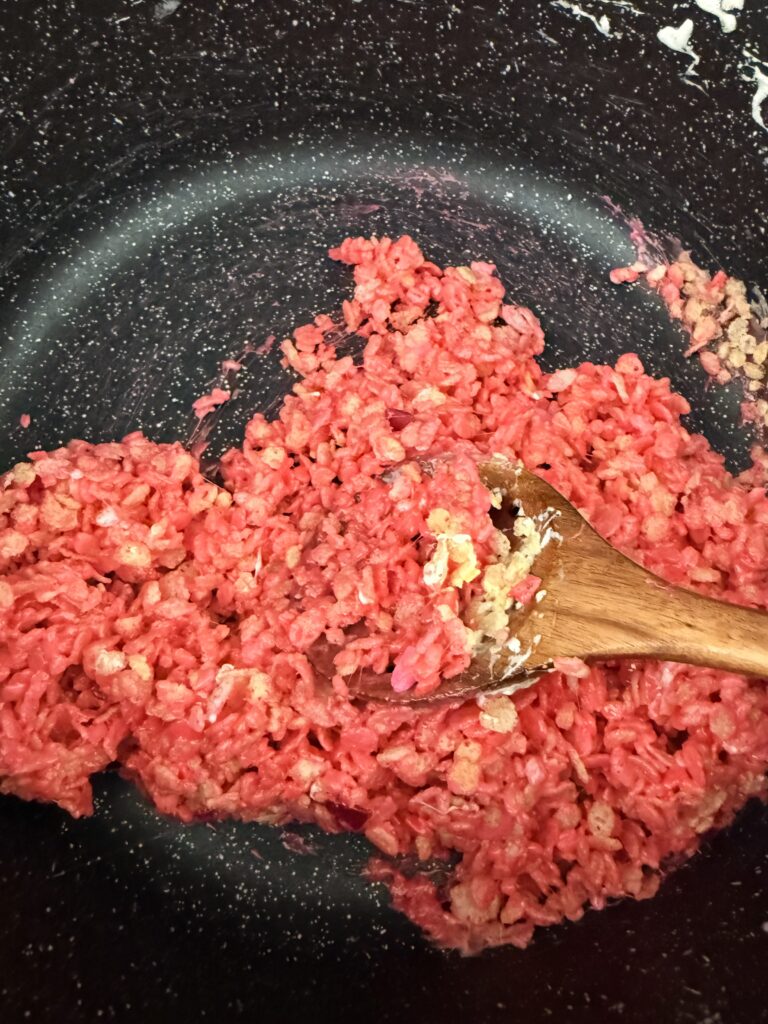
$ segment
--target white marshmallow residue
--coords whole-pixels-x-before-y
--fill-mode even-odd
[[[584,10],[575,3],[570,0],[552,0],[552,5],[568,11],[578,18],[583,18],[591,21],[600,33],[608,37],[612,35],[612,31],[609,19],[605,14],[599,17],[589,12]]]
[[[768,126],[765,121],[762,114],[762,104],[768,97],[768,76],[760,70],[757,66],[753,66],[754,77],[754,81],[757,87],[752,99],[751,108],[753,118],[763,129],[768,130]]]
[[[645,16],[647,13],[636,8],[627,0],[600,0],[601,3],[606,3],[628,11],[634,15]],[[735,0],[735,2],[739,2],[739,0]]]
[[[691,47],[690,42],[694,26],[691,18],[687,19],[677,28],[671,25],[664,26],[657,33],[658,40],[664,45],[677,52],[682,53],[691,58],[691,62],[685,73],[687,75],[696,73],[694,69],[701,59]]]
[[[182,0],[160,0],[155,5],[154,12],[154,16],[157,21],[163,20],[173,14],[181,4]]]
[[[737,28],[737,20],[735,15],[730,11],[743,9],[743,0],[694,0],[698,7],[706,13],[713,15],[719,19],[721,28],[724,33],[731,33]]]
[[[530,647],[525,651],[510,658],[501,677],[502,681],[518,674],[525,664],[532,653],[532,648]],[[510,688],[499,691],[505,693],[512,693],[519,688],[524,688],[532,684],[525,681],[515,684],[513,684]]]
[[[754,121],[764,130],[768,131],[768,125],[765,120],[762,111],[762,105],[768,97],[768,75],[762,68],[768,68],[768,63],[764,60],[753,50],[748,46],[744,46],[741,51],[745,60],[741,68],[741,76],[743,80],[754,85],[755,89],[751,103],[751,114]]]

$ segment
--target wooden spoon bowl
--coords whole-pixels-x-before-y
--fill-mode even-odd
[[[553,668],[555,659],[574,658],[590,661],[620,658],[650,658],[728,670],[747,675],[768,677],[768,613],[709,598],[669,584],[609,545],[556,489],[536,475],[497,457],[479,466],[484,485],[503,496],[498,527],[509,528],[519,506],[527,516],[536,517],[550,535],[531,571],[542,579],[543,597],[510,614],[510,643],[479,645],[468,669],[426,696],[393,692],[388,676],[364,674],[355,681],[354,692],[358,696],[394,702],[428,702],[469,697],[480,692],[512,691],[530,685]]]

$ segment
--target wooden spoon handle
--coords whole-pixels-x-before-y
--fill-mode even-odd
[[[625,591],[620,609],[623,627],[632,637],[632,647],[636,642],[645,654],[664,660],[700,665],[768,678],[768,615],[764,612],[713,599],[683,588],[666,585],[657,577],[635,566],[635,588],[630,592]]]
[[[555,628],[541,640],[536,660],[544,660],[552,646],[552,654],[570,653],[583,657],[646,657],[705,666],[768,678],[768,614],[706,597],[689,590],[670,585],[613,549],[590,530],[588,537],[582,536],[578,558],[566,567],[560,584],[553,587],[553,598],[560,606],[555,618]]]

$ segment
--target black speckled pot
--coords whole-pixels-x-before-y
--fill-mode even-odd
[[[348,233],[411,232],[436,260],[493,259],[515,299],[531,304],[548,329],[550,366],[586,356],[607,361],[631,347],[697,404],[690,420],[739,466],[750,440],[738,426],[738,390],[704,394],[701,368],[683,360],[681,339],[649,296],[607,284],[607,269],[633,258],[625,222],[610,215],[604,195],[660,236],[679,238],[700,261],[765,286],[767,133],[751,114],[755,72],[744,47],[768,59],[766,5],[748,0],[731,36],[697,6],[652,0],[585,0],[582,8],[540,0],[250,0],[6,0],[0,13],[0,224],[0,462],[3,468],[33,447],[51,447],[74,435],[107,440],[139,427],[156,439],[190,438],[190,401],[216,380],[218,362],[319,310],[338,308],[349,284],[344,270],[323,257],[326,247]],[[470,961],[436,952],[358,876],[367,854],[363,842],[311,835],[312,855],[289,853],[273,830],[232,824],[186,828],[159,817],[114,775],[98,780],[96,817],[75,823],[55,809],[0,800],[0,1019],[4,1022],[223,1020],[421,1022],[658,1021],[722,1024],[768,1020],[768,815],[756,806],[668,881],[654,902],[622,905],[539,935],[529,951],[501,950]],[[274,403],[285,383],[273,353],[252,359],[212,436],[212,452],[237,439],[251,411]],[[659,43],[656,30],[692,17],[699,76],[682,79],[688,59]]]

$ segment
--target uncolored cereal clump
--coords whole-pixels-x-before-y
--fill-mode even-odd
[[[611,271],[611,280],[617,284],[634,282],[641,276],[663,299],[671,316],[681,322],[689,333],[690,342],[685,355],[697,353],[704,370],[722,386],[740,374],[744,379],[748,398],[764,392],[768,357],[768,310],[749,303],[744,282],[727,276],[722,269],[713,275],[694,264],[687,252],[682,252],[673,262],[647,267],[641,262]],[[763,399],[745,402],[742,408],[745,420],[768,426],[768,403]]]

